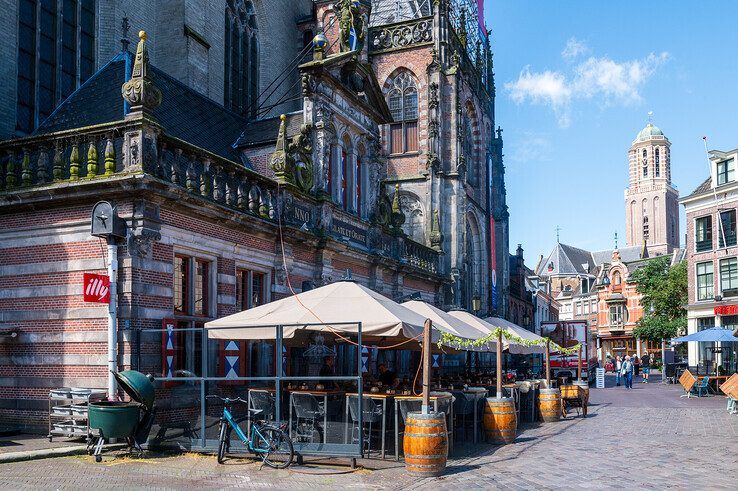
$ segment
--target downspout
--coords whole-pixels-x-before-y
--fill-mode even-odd
[[[117,253],[118,249],[113,236],[108,236],[108,276],[110,280],[110,296],[108,318],[108,400],[115,400],[117,395],[117,386],[114,373],[117,373],[117,276],[118,266]]]

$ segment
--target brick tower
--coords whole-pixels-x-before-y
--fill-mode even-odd
[[[666,254],[679,247],[679,222],[678,191],[672,186],[670,164],[670,142],[660,129],[650,122],[637,135],[629,150],[629,186],[625,191],[626,225],[627,246],[641,246],[646,245],[651,255]]]

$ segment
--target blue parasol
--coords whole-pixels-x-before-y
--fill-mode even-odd
[[[734,336],[731,330],[718,327],[713,327],[685,336],[679,337],[672,339],[672,343],[689,342],[738,342],[738,337]]]

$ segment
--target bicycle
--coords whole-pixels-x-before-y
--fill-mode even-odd
[[[233,417],[230,408],[232,403],[239,402],[249,404],[246,400],[239,398],[231,399],[208,394],[207,398],[219,399],[224,403],[223,414],[220,420],[218,453],[217,460],[219,464],[224,464],[226,454],[230,453],[230,445],[231,431],[235,431],[236,435],[246,447],[248,451],[257,455],[262,459],[264,464],[276,469],[286,469],[292,462],[294,457],[294,450],[292,442],[289,436],[285,431],[287,424],[280,425],[257,421],[251,422],[251,433],[248,437],[239,426],[240,421]],[[260,414],[262,410],[249,408],[249,413],[255,416]]]

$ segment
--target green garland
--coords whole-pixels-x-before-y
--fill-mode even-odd
[[[451,346],[460,349],[470,349],[479,348],[490,343],[497,342],[500,335],[507,340],[526,347],[545,345],[549,340],[551,351],[562,353],[566,355],[571,355],[577,353],[581,347],[581,343],[577,343],[576,345],[569,348],[563,348],[552,341],[548,338],[534,339],[525,339],[501,327],[497,327],[495,330],[481,338],[475,340],[462,338],[447,332],[442,332],[438,343],[439,349],[444,345]]]

